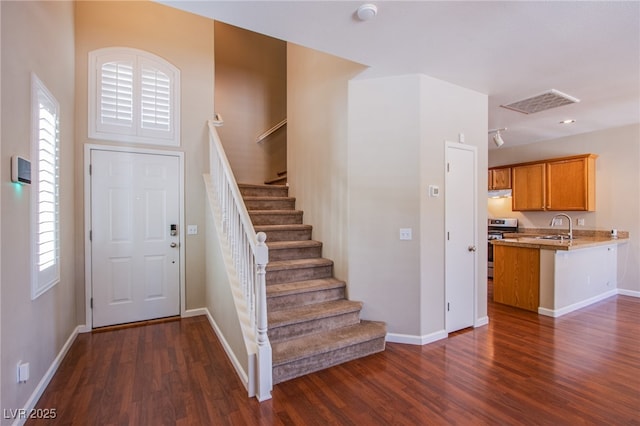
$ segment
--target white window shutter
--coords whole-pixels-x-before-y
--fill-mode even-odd
[[[128,48],[107,48],[90,52],[90,63],[89,86],[90,99],[89,130],[89,137],[99,139],[160,145],[179,146],[179,124],[180,74],[178,69],[163,59],[147,52]]]
[[[59,104],[39,79],[33,74],[32,79],[33,98],[32,103],[32,156],[34,164],[32,184],[33,188],[32,195],[33,199],[32,228],[34,235],[32,239],[32,264],[34,268],[32,275],[32,299],[34,299],[59,282],[60,276],[60,241],[59,216]]]

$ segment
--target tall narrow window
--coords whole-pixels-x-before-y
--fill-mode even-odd
[[[178,69],[163,59],[144,51],[128,48],[104,48],[89,53],[89,137],[99,139],[160,145],[179,146],[179,119],[180,74]]]
[[[32,278],[32,299],[36,298],[59,282],[60,276],[60,245],[59,212],[59,105],[57,101],[40,80],[32,73],[32,164],[36,166],[32,168],[32,263],[33,267]]]

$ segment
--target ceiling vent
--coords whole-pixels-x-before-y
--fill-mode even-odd
[[[579,102],[579,99],[573,97],[553,89],[552,89],[543,93],[523,100],[517,101],[507,105],[501,105],[502,107],[526,114],[530,114],[562,106]]]

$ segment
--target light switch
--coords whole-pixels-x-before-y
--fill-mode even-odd
[[[198,229],[197,225],[188,225],[187,230],[187,234],[190,235],[195,235],[198,233]]]

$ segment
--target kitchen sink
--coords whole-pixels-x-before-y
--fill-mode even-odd
[[[565,235],[553,234],[555,235],[547,235],[537,236],[536,239],[553,240],[561,240],[559,241],[565,240],[569,241],[569,238]],[[576,237],[572,238],[575,239],[575,238]]]

